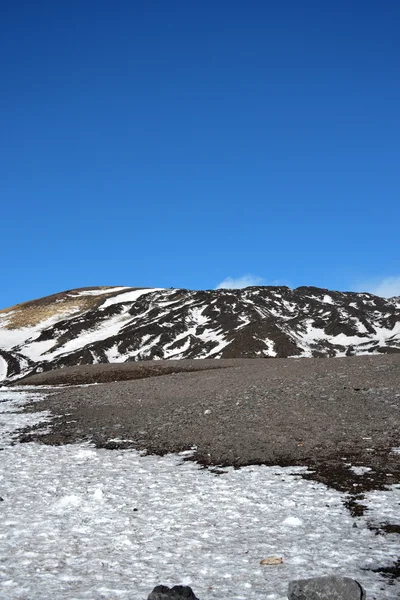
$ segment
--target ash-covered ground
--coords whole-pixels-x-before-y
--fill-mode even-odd
[[[327,359],[261,359],[160,361],[75,367],[44,373],[24,380],[24,384],[68,386],[52,390],[44,400],[35,405],[34,410],[48,410],[56,416],[50,433],[36,437],[42,442],[55,445],[91,440],[99,448],[133,448],[159,454],[195,449],[193,459],[208,466],[281,465],[298,465],[310,467],[315,471],[312,477],[342,491],[350,491],[355,495],[400,481],[400,456],[391,450],[400,445],[400,356],[395,354]],[[363,466],[368,470],[356,476],[349,466]],[[25,434],[24,440],[35,439],[35,431]]]

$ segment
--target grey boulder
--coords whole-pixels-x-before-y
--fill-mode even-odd
[[[288,592],[288,596],[289,600],[366,600],[366,594],[360,583],[355,580],[348,577],[326,576],[307,579],[294,580],[289,583]]]
[[[160,585],[155,587],[146,600],[198,600],[189,586],[182,586],[178,585],[171,588],[163,585]]]

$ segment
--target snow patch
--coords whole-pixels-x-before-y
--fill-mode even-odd
[[[358,466],[352,466],[351,465],[350,470],[357,475],[361,476],[371,471],[371,469],[370,467]]]
[[[0,381],[6,378],[8,371],[8,365],[6,360],[1,356],[0,357]]]
[[[266,348],[263,352],[264,355],[270,357],[275,357],[277,356],[277,352],[275,350],[275,345],[272,339],[266,339],[264,341],[263,339],[265,346],[266,344]]]
[[[121,286],[117,287],[112,287],[105,289],[89,290],[85,290],[79,291],[75,294],[73,295],[82,296],[97,296],[112,293],[126,289],[131,289],[127,286]]]
[[[147,288],[145,289],[140,289],[131,291],[124,293],[122,293],[107,299],[101,306],[101,308],[105,308],[112,305],[122,303],[130,303],[136,301],[140,297],[149,293],[162,290],[164,288]]]

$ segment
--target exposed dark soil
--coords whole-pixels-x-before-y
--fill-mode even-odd
[[[383,535],[386,533],[395,534],[399,534],[400,536],[400,524],[388,523],[382,523],[378,525],[376,525],[369,523],[368,526],[369,529],[376,532],[376,535]]]
[[[129,362],[121,363],[72,366],[27,376],[8,385],[12,386],[29,385],[39,386],[44,385],[48,386],[59,385],[83,385],[97,383],[104,383],[142,379],[176,373],[216,369],[235,365],[236,361],[224,360],[203,359],[205,360],[177,360]]]
[[[370,569],[367,569],[373,572],[381,574],[385,578],[389,579],[389,584],[391,583],[393,584],[395,579],[400,579],[400,558],[395,562],[389,566]]]
[[[304,476],[348,493],[348,507],[354,515],[362,514],[362,492],[400,482],[400,454],[392,453],[392,448],[400,446],[400,355],[389,355],[323,359],[263,359],[161,361],[75,367],[45,373],[26,379],[23,383],[47,385],[106,382],[84,387],[65,387],[54,390],[41,402],[35,404],[32,410],[49,410],[60,418],[55,419],[52,433],[39,436],[33,431],[25,435],[24,440],[36,439],[49,444],[63,444],[90,439],[97,447],[110,448],[132,447],[159,454],[195,448],[194,460],[206,466],[241,466],[253,464],[307,466],[315,472]],[[351,471],[350,466],[371,467],[369,471],[360,476]]]

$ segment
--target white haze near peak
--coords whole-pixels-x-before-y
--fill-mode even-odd
[[[392,276],[384,278],[355,285],[355,291],[360,292],[368,292],[380,297],[389,298],[400,296],[400,276]],[[264,278],[256,275],[247,274],[239,277],[234,277],[228,276],[215,287],[215,289],[239,289],[252,286],[268,285]],[[279,281],[274,281],[269,285],[287,285]]]
[[[285,600],[289,579],[334,574],[354,577],[365,587],[369,600],[392,600],[400,594],[400,582],[388,580],[368,569],[391,565],[399,557],[397,535],[377,535],[367,527],[367,522],[397,522],[400,487],[367,493],[362,501],[369,509],[367,517],[352,518],[342,504],[346,495],[301,477],[302,468],[251,466],[236,470],[227,467],[220,476],[183,460],[190,452],[162,457],[145,455],[133,450],[99,450],[87,444],[50,446],[33,443],[19,444],[15,439],[19,428],[42,422],[49,428],[48,413],[21,413],[24,404],[40,398],[40,392],[23,392],[0,388],[0,494],[2,498],[0,514],[0,597],[4,600],[72,600],[144,600],[155,585],[190,584],[200,600],[214,600],[233,597],[237,600]],[[270,556],[283,557],[283,565],[262,567],[259,561]]]
[[[391,276],[378,281],[366,283],[361,285],[357,285],[357,291],[364,292],[362,291],[367,291],[375,295],[385,298],[392,298],[400,295],[400,276]]]
[[[217,285],[215,289],[238,289],[247,287],[252,286],[260,286],[265,284],[265,280],[261,277],[249,274],[237,278],[231,277],[226,277],[222,282]]]

